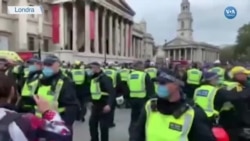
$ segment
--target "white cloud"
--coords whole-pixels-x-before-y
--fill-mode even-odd
[[[191,4],[191,10],[193,17],[194,21],[193,25],[194,33],[194,39],[197,41],[202,41],[218,45],[223,44],[230,44],[234,43],[237,33],[238,28],[244,24],[250,22],[250,0],[194,0],[189,0]],[[155,39],[156,44],[163,44],[165,39],[169,40],[173,39],[176,35],[177,23],[177,17],[180,12],[180,6],[181,0],[126,0],[131,7],[136,11],[136,15],[134,18],[137,22],[143,19],[147,20],[147,26],[148,32],[152,33]],[[224,9],[228,6],[234,6],[237,10],[237,16],[234,20],[229,20],[224,17]]]

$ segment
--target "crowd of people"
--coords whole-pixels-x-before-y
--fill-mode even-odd
[[[114,121],[116,107],[123,105],[127,108],[131,109],[129,128],[129,141],[197,141],[202,139],[204,141],[248,141],[250,137],[249,129],[250,123],[250,107],[248,103],[250,99],[250,89],[248,86],[250,72],[244,66],[232,66],[222,64],[217,60],[213,65],[207,66],[197,63],[187,64],[162,64],[158,66],[149,61],[138,61],[131,63],[123,63],[101,64],[97,62],[86,64],[80,61],[76,61],[72,64],[61,61],[56,55],[47,55],[44,60],[34,57],[25,62],[18,62],[5,58],[0,58],[0,141],[5,141],[9,140],[18,141],[34,141],[40,139],[44,139],[48,141],[73,141],[73,123],[77,120],[85,123],[87,108],[88,103],[91,107],[90,109],[89,128],[91,141],[109,141],[109,128],[115,128],[116,125]]]

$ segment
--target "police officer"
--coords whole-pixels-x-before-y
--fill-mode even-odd
[[[101,141],[108,141],[109,139],[109,128],[110,124],[109,120],[110,116],[111,108],[115,100],[115,90],[112,84],[112,79],[105,74],[101,68],[100,64],[96,62],[94,62],[90,64],[91,71],[87,73],[90,74],[92,73],[90,88],[91,97],[93,105],[91,109],[91,113],[89,122],[90,130],[91,141],[99,141],[98,126],[99,124],[100,126],[101,136]]]
[[[73,122],[75,121],[78,109],[79,104],[76,95],[74,87],[72,83],[69,79],[70,78],[65,77],[60,70],[60,62],[59,58],[53,55],[49,55],[44,59],[43,64],[44,66],[42,72],[43,75],[41,79],[35,80],[27,87],[26,86],[24,91],[28,92],[24,95],[27,97],[31,96],[35,94],[43,98],[51,103],[54,107],[54,109],[58,111],[61,115],[65,122],[67,126],[72,129]],[[35,113],[38,117],[42,115],[40,113],[36,111],[36,107],[34,106]],[[46,137],[46,134],[43,136]]]
[[[190,105],[186,101],[182,96],[179,83],[181,81],[172,76],[165,74],[164,78],[159,79],[159,85],[157,93],[157,98],[151,99],[148,101],[142,111],[136,127],[136,131],[132,135],[132,141],[157,141],[161,140],[168,141],[193,141],[197,140],[210,141],[216,141],[213,135],[211,127],[205,114],[203,110],[198,107]]]
[[[155,91],[156,92],[158,84],[157,86],[157,82],[156,84],[155,80],[158,74],[158,71],[154,66],[153,62],[150,62],[149,66],[145,66],[147,67],[145,70],[146,73],[148,73],[152,81],[153,83],[154,81],[154,85]]]
[[[83,65],[80,62],[80,61],[75,62],[75,63],[68,76],[73,80],[77,96],[78,100],[79,100],[80,104],[81,105],[79,114],[78,119],[82,121],[83,123],[85,120],[85,118],[84,117],[87,111],[86,106],[86,104],[89,93],[88,89],[90,84],[89,82],[90,82],[88,75],[86,73],[85,69],[81,67]]]
[[[24,76],[24,81],[21,92],[21,100],[19,104],[20,108],[19,106],[21,112],[30,112],[34,113],[34,109],[33,105],[34,105],[33,101],[33,97],[30,94],[29,86],[36,82],[41,78],[42,70],[42,61],[40,61],[40,59],[34,57],[27,61],[28,67],[28,71]],[[34,89],[33,91],[35,91]]]
[[[117,93],[121,92],[121,77],[117,70],[116,70],[114,66],[107,66],[109,67],[105,69],[105,74],[111,78],[112,82],[114,88],[116,93],[116,97],[118,96]],[[111,108],[110,119],[110,128],[114,127],[116,126],[114,122],[115,111],[116,103],[117,102],[114,102]]]
[[[240,101],[244,103],[245,100],[250,99],[250,89],[245,89],[244,91],[238,92],[236,93],[232,91],[228,91],[228,90],[223,88],[219,88],[218,85],[220,82],[219,77],[216,73],[212,72],[206,72],[204,75],[204,83],[199,87],[195,90],[194,97],[194,102],[200,106],[206,113],[209,119],[213,122],[215,122],[219,116],[221,111],[223,111],[224,106],[226,106],[226,102],[240,102]]]
[[[216,60],[214,63],[214,68],[213,66],[210,70],[209,68],[209,71],[217,73],[219,75],[219,79],[221,82],[224,81],[227,76],[226,70],[222,67],[221,68],[221,64],[220,60]]]
[[[192,99],[193,97],[194,92],[197,87],[199,87],[202,79],[202,71],[199,70],[198,65],[197,63],[194,63],[192,68],[188,70],[187,71],[184,75],[183,77],[183,81],[185,82],[184,92],[186,93],[188,98]]]
[[[135,132],[134,129],[135,125],[138,120],[140,113],[141,110],[147,100],[151,97],[155,95],[154,87],[149,75],[148,74],[144,72],[144,66],[143,62],[139,61],[134,63],[134,69],[130,74],[128,79],[129,95],[129,100],[131,107],[131,116],[129,128],[129,133],[130,137],[133,132]]]

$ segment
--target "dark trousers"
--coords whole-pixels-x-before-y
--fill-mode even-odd
[[[102,108],[93,106],[91,110],[91,113],[89,121],[89,127],[91,139],[91,141],[99,141],[98,125],[100,125],[101,137],[101,141],[109,141],[109,122],[108,122],[110,117],[110,113],[104,113],[102,112]]]
[[[114,120],[115,112],[116,104],[113,104],[111,108],[110,117],[110,121],[109,119],[110,125],[114,124]]]
[[[130,116],[131,120],[130,118],[129,130],[128,128],[129,132],[129,137],[130,139],[128,140],[131,140],[131,136],[135,131],[136,133],[135,128],[136,124],[138,120],[142,109],[144,105],[144,101],[137,100],[139,101],[132,101],[130,102],[131,106],[131,114]]]

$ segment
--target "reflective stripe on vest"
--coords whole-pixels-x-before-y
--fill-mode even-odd
[[[71,70],[72,76],[72,78],[75,84],[80,85],[84,83],[85,79],[85,71],[82,69],[73,69]]]
[[[100,83],[98,79],[100,78],[98,77],[99,78],[92,79],[91,82],[90,86],[91,98],[94,100],[100,100],[102,96],[102,95],[106,95],[107,97],[108,94],[104,92],[102,92],[100,87]]]
[[[211,117],[215,115],[215,116],[219,115],[219,112],[218,111],[214,109],[214,100],[216,93],[218,89],[219,88],[217,88],[213,86],[208,85],[204,85],[200,87],[195,90],[194,95],[194,102],[196,103],[204,110],[208,117]]]
[[[128,81],[128,85],[130,92],[130,97],[133,98],[145,98],[146,96],[146,91],[145,80],[146,74],[145,72],[137,71],[132,71],[134,72],[130,73]]]
[[[192,84],[199,85],[200,83],[201,78],[202,76],[202,72],[200,70],[196,69],[189,69],[187,72],[187,82],[188,84]]]
[[[225,69],[220,67],[214,67],[212,68],[208,71],[218,73],[216,74],[220,76],[219,77],[220,81],[224,81],[225,77],[224,79],[225,73]]]
[[[153,99],[152,99],[147,102],[145,106],[147,115],[146,128],[146,140],[149,141],[189,141],[188,139],[188,135],[192,126],[195,113],[194,112],[193,108],[190,107],[189,109],[178,118],[173,117],[175,116],[169,115],[164,115],[157,111],[152,110],[151,105]]]
[[[157,69],[155,68],[148,68],[144,70],[146,71],[145,72],[149,74],[150,78],[152,79],[157,77]]]
[[[119,71],[121,78],[122,81],[127,81],[129,76],[130,70],[128,69],[122,69],[121,71],[120,69],[120,73]]]
[[[54,109],[55,110],[56,110],[60,113],[65,111],[65,108],[62,107],[58,108],[58,99],[60,95],[64,82],[62,79],[59,79],[57,83],[56,84],[55,90],[53,91],[50,89],[52,88],[50,84],[50,86],[45,86],[43,85],[38,88],[38,96],[42,97],[50,103]],[[35,106],[36,111],[36,115],[40,117],[41,117],[41,112],[40,114],[37,110],[37,106]]]
[[[105,74],[112,79],[113,86],[115,87],[117,84],[116,79],[117,81],[117,74],[116,70],[110,69],[104,69]]]
[[[28,68],[25,68],[24,71],[24,78],[27,78],[29,74],[29,72]]]

